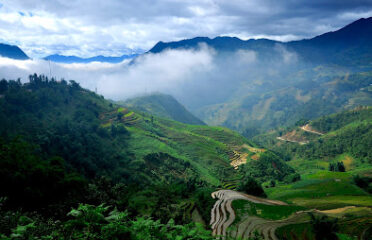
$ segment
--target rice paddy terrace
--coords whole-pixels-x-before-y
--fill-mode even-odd
[[[372,230],[372,219],[371,215],[372,211],[371,207],[351,206],[329,209],[331,210],[319,210],[315,208],[307,208],[302,206],[290,204],[283,201],[265,199],[230,190],[220,190],[212,193],[212,198],[217,199],[211,213],[211,219],[210,224],[214,236],[224,239],[251,239],[259,236],[266,240],[291,239],[314,239],[310,224],[311,218],[309,214],[325,216],[333,218],[339,218],[339,225],[342,226],[342,232],[346,234],[359,237],[359,239],[369,239],[364,236]]]
[[[308,221],[307,211],[299,211],[282,220],[271,220],[256,216],[252,213],[237,211],[239,217],[237,217],[232,203],[236,200],[248,204],[249,208],[253,208],[249,204],[257,204],[271,206],[281,206],[293,211],[298,208],[291,208],[287,203],[280,201],[264,199],[230,190],[220,190],[212,193],[212,197],[218,199],[215,204],[211,212],[211,220],[210,224],[213,231],[213,236],[221,236],[228,239],[248,239],[255,236],[256,234],[260,235],[266,239],[270,239],[274,240],[278,239],[275,232],[279,227],[296,223],[303,223]]]
[[[226,128],[220,127],[213,127],[202,125],[190,125],[163,118],[153,116],[149,114],[140,114],[124,107],[120,107],[100,115],[101,125],[102,128],[110,129],[114,126],[124,126],[126,130],[131,134],[128,140],[128,149],[135,154],[136,159],[141,159],[148,154],[159,152],[167,153],[172,156],[190,163],[197,170],[204,180],[216,186],[221,186],[233,189],[235,188],[240,177],[237,172],[239,165],[244,164],[248,161],[258,161],[260,155],[265,149],[256,148],[252,143],[237,133]],[[156,173],[157,169],[154,169],[154,175],[162,175]]]

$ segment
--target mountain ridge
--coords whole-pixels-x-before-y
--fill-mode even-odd
[[[129,99],[121,103],[125,106],[135,109],[139,111],[155,115],[155,116],[162,117],[188,124],[199,125],[206,125],[203,121],[199,119],[190,112],[182,105],[172,96],[167,94],[157,93],[146,95],[139,97]]]
[[[17,46],[15,45],[10,45],[2,43],[0,43],[0,56],[4,57],[9,58],[20,60],[26,60],[30,58]]]
[[[276,44],[280,44],[298,53],[305,61],[322,63],[326,62],[344,65],[350,64],[357,65],[353,63],[361,54],[364,58],[360,60],[362,64],[371,64],[372,60],[371,54],[372,52],[372,17],[367,18],[362,18],[351,23],[335,31],[327,32],[312,38],[286,42],[277,41],[263,38],[261,39],[253,39],[243,40],[236,37],[217,37],[213,38],[205,37],[197,37],[178,41],[164,42],[161,41],[154,45],[148,52],[153,53],[159,53],[167,49],[188,49],[197,48],[202,42],[218,51],[232,51],[240,49],[254,50],[260,52],[267,50],[273,50]],[[344,59],[339,59],[342,54]]]

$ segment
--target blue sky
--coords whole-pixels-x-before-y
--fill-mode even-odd
[[[188,0],[104,0],[77,0],[73,1],[59,0],[0,0],[0,34],[2,42],[19,45],[30,57],[41,57],[55,53],[88,57],[96,55],[107,55],[116,56],[140,50],[147,50],[159,41],[171,41],[200,36],[214,37],[221,35],[237,36],[243,39],[256,38],[267,38],[285,41],[311,37],[329,31],[335,30],[359,18],[372,16],[372,0],[366,0],[250,0],[200,0],[196,1]]]

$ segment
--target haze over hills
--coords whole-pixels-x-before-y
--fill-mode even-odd
[[[201,120],[197,118],[193,115],[173,97],[169,95],[157,93],[147,95],[126,100],[126,101],[121,103],[124,105],[141,112],[152,114],[159,117],[171,119],[180,122],[188,124],[201,125],[206,125]]]
[[[187,95],[177,96],[194,114],[208,124],[215,125],[222,125],[239,131],[249,137],[280,126],[289,126],[304,117],[310,119],[360,105],[371,105],[371,93],[362,89],[368,87],[372,82],[370,71],[372,67],[372,18],[358,20],[337,31],[324,34],[311,39],[284,43],[268,40],[250,40],[244,41],[237,38],[219,37],[214,39],[204,38],[197,38],[175,42],[166,43],[160,42],[152,48],[149,52],[157,53],[170,49],[198,49],[204,43],[216,50],[218,57],[222,63],[217,66],[225,70],[211,78],[208,87],[190,90],[200,99],[191,98]],[[246,64],[246,69],[242,69],[233,64],[225,64],[230,56],[240,52],[242,48],[253,56],[250,65]],[[208,99],[200,98],[207,95]],[[361,71],[366,73],[357,73]]]

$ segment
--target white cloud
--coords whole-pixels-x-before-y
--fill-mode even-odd
[[[111,98],[121,99],[143,93],[147,91],[151,92],[156,91],[169,92],[172,88],[173,90],[187,81],[191,81],[197,74],[210,72],[214,66],[213,61],[214,51],[204,46],[201,50],[195,51],[180,50],[172,51],[166,51],[160,54],[146,54],[136,59],[135,63],[126,60],[118,64],[104,63],[95,62],[87,64],[66,64],[52,63],[42,60],[28,60],[24,61],[5,58],[0,58],[0,78],[13,79],[21,78],[23,82],[27,81],[29,74],[37,73],[49,76],[51,70],[52,76],[58,78],[73,79],[80,83],[83,87],[93,90],[98,87],[99,93]]]
[[[32,57],[39,57],[54,53],[87,57],[97,55],[120,55],[134,49],[150,49],[157,41],[172,41],[199,36],[215,37],[221,35],[239,36],[245,39],[252,38],[265,37],[276,40],[288,41],[304,37],[308,37],[341,27],[361,17],[367,17],[372,15],[372,2],[363,0],[315,0],[311,1],[303,0],[293,1],[255,0],[202,0],[198,1],[182,0],[129,0],[124,2],[120,0],[78,0],[74,1],[56,0],[35,0],[31,1],[17,0],[0,0],[0,35],[3,42],[19,45],[23,49]]]
[[[0,58],[0,78],[11,79],[21,78],[23,82],[27,81],[29,74],[37,73],[49,76],[51,70],[51,75],[57,79],[63,78],[67,80],[73,79],[81,84],[85,88],[92,90],[98,89],[98,92],[108,98],[119,100],[145,93],[160,92],[171,94],[190,107],[194,104],[213,104],[230,97],[237,89],[243,91],[238,87],[243,85],[249,87],[245,91],[250,91],[255,88],[251,83],[258,79],[273,78],[272,72],[283,71],[298,61],[296,54],[287,50],[282,46],[278,45],[270,58],[261,58],[256,52],[248,50],[239,50],[231,54],[220,54],[205,45],[201,45],[197,50],[169,50],[156,54],[148,53],[137,58],[133,61],[127,60],[117,64],[96,62],[85,64],[65,64],[55,63],[42,60],[29,60],[23,61]]]

